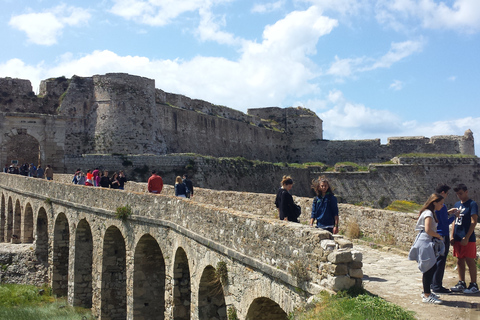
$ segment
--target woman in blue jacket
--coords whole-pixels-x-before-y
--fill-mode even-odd
[[[328,181],[325,176],[321,176],[317,179],[312,181],[312,188],[317,195],[313,200],[311,216],[310,222],[310,226],[313,226],[314,220],[318,221],[316,227],[326,230],[334,234],[338,234],[338,224],[339,220],[338,213],[338,206],[337,199],[332,191]]]

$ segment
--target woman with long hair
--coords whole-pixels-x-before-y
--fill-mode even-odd
[[[178,176],[176,177],[175,186],[175,196],[179,197],[186,198],[187,190],[186,184],[185,184],[180,176]]]
[[[428,199],[420,210],[415,230],[419,232],[409,253],[409,260],[417,260],[419,269],[423,274],[422,278],[423,288],[422,300],[424,303],[441,304],[442,302],[437,295],[431,292],[431,286],[436,267],[436,256],[444,254],[445,248],[443,241],[443,237],[436,232],[438,221],[435,212],[441,209],[445,200],[441,194],[433,193]]]
[[[312,188],[317,195],[313,200],[310,224],[312,227],[315,219],[317,223],[316,228],[320,228],[328,231],[334,234],[338,234],[338,225],[339,221],[338,212],[338,202],[336,197],[335,197],[328,180],[325,176],[320,176],[319,178],[312,181]]]

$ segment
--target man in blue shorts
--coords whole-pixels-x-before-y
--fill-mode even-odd
[[[463,184],[459,184],[454,190],[459,200],[454,206],[458,209],[459,215],[455,221],[452,237],[453,249],[453,254],[457,259],[457,268],[459,277],[459,281],[455,287],[450,289],[455,292],[472,293],[480,292],[476,283],[477,273],[475,261],[476,255],[476,239],[474,229],[477,223],[478,213],[478,207],[477,203],[469,198],[467,186]],[[467,289],[465,280],[466,264],[468,266],[471,282]]]

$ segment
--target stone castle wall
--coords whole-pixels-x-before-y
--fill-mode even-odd
[[[166,184],[174,184],[175,177],[187,173],[196,186],[209,189],[253,192],[275,194],[284,175],[289,175],[294,179],[293,195],[311,197],[315,196],[310,188],[311,181],[321,175],[325,175],[330,181],[340,202],[363,204],[383,208],[395,200],[407,200],[422,204],[439,184],[447,184],[453,187],[456,183],[464,183],[469,187],[471,198],[480,200],[480,160],[476,158],[417,158],[404,158],[396,159],[397,164],[385,165],[370,165],[368,172],[323,172],[321,167],[308,167],[304,169],[238,159],[221,159],[188,155],[142,156],[115,156],[98,155],[67,158],[68,172],[73,173],[78,168],[84,170],[98,167],[112,171],[124,170],[130,180],[146,181],[153,169],[160,171]],[[445,202],[451,206],[456,200],[453,194]]]
[[[155,89],[155,80],[126,74],[116,73],[89,77],[58,78],[41,81],[41,96],[34,96],[28,81],[8,78],[0,78],[0,110],[4,112],[18,111],[29,114],[33,112],[59,115],[67,119],[63,154],[69,156],[76,156],[84,154],[163,154],[187,152],[219,157],[224,156],[234,157],[239,156],[249,159],[276,162],[322,162],[332,165],[338,162],[350,161],[362,164],[384,162],[403,153],[421,153],[474,154],[473,134],[468,130],[464,136],[409,137],[390,138],[386,145],[382,145],[379,139],[369,140],[334,141],[323,140],[322,121],[314,112],[303,108],[265,108],[249,109],[248,114],[225,107]],[[5,127],[5,131],[16,129]],[[52,162],[51,158],[43,161]]]

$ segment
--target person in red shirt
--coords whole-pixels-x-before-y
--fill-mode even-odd
[[[154,193],[158,194],[162,191],[163,187],[163,179],[158,175],[157,175],[156,171],[152,171],[152,175],[151,176],[148,180],[148,190],[150,193]]]

